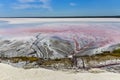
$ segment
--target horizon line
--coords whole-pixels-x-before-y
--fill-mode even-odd
[[[31,16],[33,17],[28,16],[22,17],[18,17],[12,16],[14,17],[0,17],[1,18],[120,18],[120,16],[40,16],[42,17],[38,16],[39,17],[35,16]]]

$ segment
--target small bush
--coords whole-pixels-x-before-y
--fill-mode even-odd
[[[120,53],[120,49],[117,49],[113,51],[113,53]],[[119,55],[120,55],[120,54],[119,54]]]

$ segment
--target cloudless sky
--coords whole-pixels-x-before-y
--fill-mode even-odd
[[[0,17],[35,17],[52,16],[109,16],[120,15],[120,0],[0,0]]]

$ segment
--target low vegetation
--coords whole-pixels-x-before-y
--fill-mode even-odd
[[[13,57],[8,59],[10,60],[10,61],[14,63],[16,63],[24,61],[28,62],[27,61],[31,63],[34,62],[38,61],[39,59],[40,61],[40,58],[34,57]]]
[[[48,60],[43,61],[43,64],[41,65],[46,66],[59,66],[66,67],[66,68],[71,66],[72,64],[71,59],[67,58],[64,58],[60,59]]]
[[[45,60],[41,58],[35,57],[26,57],[23,56],[19,57],[10,57],[12,58],[5,57],[1,57],[2,60],[10,60],[10,62],[15,63],[22,62],[31,63],[35,62],[39,65],[45,67],[52,67],[59,66],[63,66],[67,68],[68,67],[73,67],[74,64],[73,63],[72,59],[68,58],[54,59],[49,59]],[[81,65],[83,65],[83,67],[86,67],[86,64],[88,68],[90,66],[91,68],[92,64],[89,62],[98,62],[95,64],[99,64],[100,62],[104,62],[108,60],[120,60],[120,49],[115,49],[117,50],[111,51],[113,52],[105,51],[100,54],[93,55],[91,56],[86,56],[88,55],[84,56],[81,56],[77,57],[79,56],[75,57],[78,59],[82,59],[82,61]],[[79,62],[79,60],[76,61]]]

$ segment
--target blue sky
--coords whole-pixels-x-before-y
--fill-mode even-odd
[[[103,16],[110,15],[120,15],[120,0],[0,0],[0,17],[23,17],[27,16],[32,17],[51,16],[101,16],[105,15]]]

